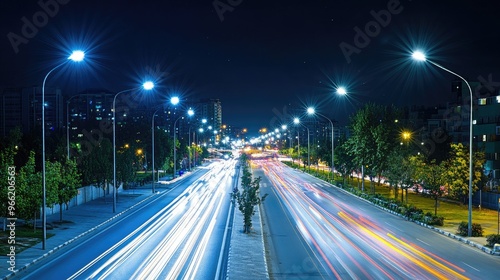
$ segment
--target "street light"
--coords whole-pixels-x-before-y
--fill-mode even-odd
[[[75,50],[77,51],[73,51],[66,61],[63,62],[53,68],[48,72],[44,78],[42,85],[42,190],[43,195],[42,210],[42,220],[43,234],[42,249],[45,250],[46,244],[46,213],[45,209],[46,205],[46,178],[45,155],[45,87],[46,81],[48,77],[53,71],[69,62],[70,60],[75,62],[79,62],[83,60],[85,55],[83,51],[79,50]]]
[[[306,128],[307,130],[307,134],[308,134],[307,138],[308,142],[308,169],[310,169],[310,135],[309,128],[300,122],[299,118],[294,118],[293,122],[297,125],[299,124]],[[299,156],[300,154],[300,134],[298,138],[298,142]],[[299,168],[300,166],[300,161],[299,163]]]
[[[175,120],[173,130],[174,128],[174,139],[173,144],[174,156],[173,160],[174,166],[174,170],[173,179],[177,178],[176,177],[176,157],[176,124],[179,119],[183,118],[183,116],[181,116]],[[188,116],[190,116],[194,115],[194,111],[191,109],[189,109],[187,113],[188,113]]]
[[[331,155],[331,166],[332,176],[332,180],[334,180],[334,126],[332,121],[327,117],[317,112],[315,112],[315,109],[311,107],[307,108],[307,113],[310,115],[318,115],[326,119],[330,122],[331,126],[331,150],[332,148]]]
[[[469,83],[463,77],[452,71],[432,61],[428,60],[423,52],[419,51],[412,52],[412,58],[416,60],[421,61],[428,62],[437,67],[447,72],[452,74],[465,82],[469,90],[470,96],[470,112],[469,135],[469,193],[468,216],[468,236],[471,237],[472,235],[472,189],[473,169],[472,158],[473,128],[473,95],[472,90]]]
[[[159,108],[153,113],[152,120],[152,180],[153,178],[152,185],[152,193],[155,193],[155,160],[154,155],[155,157],[155,135],[154,130],[155,132],[154,124],[154,120],[157,112],[163,108]],[[175,106],[176,105],[179,103],[179,98],[175,96],[171,98],[170,103]],[[159,178],[159,171],[158,173],[158,180]]]
[[[115,107],[116,103],[116,99],[119,95],[123,93],[141,89],[141,87],[136,87],[138,88],[134,88],[121,91],[115,94],[113,101],[113,109],[112,107],[113,113],[113,213],[117,212],[116,211],[116,194],[117,190],[116,183],[116,112]],[[154,83],[150,81],[146,81],[142,86],[142,89],[147,90],[152,90],[154,87]]]

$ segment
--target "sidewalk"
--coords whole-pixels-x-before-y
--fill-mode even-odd
[[[59,213],[47,215],[47,225],[52,225],[54,229],[48,229],[47,232],[55,235],[46,239],[46,250],[42,250],[42,244],[41,242],[23,251],[15,256],[15,269],[20,271],[37,262],[61,248],[73,242],[79,238],[90,233],[98,228],[114,221],[134,206],[147,200],[153,196],[151,184],[132,189],[125,190],[117,194],[116,213],[113,213],[113,198],[112,194],[91,201],[63,211],[63,223],[59,223],[60,217]],[[15,275],[9,268],[8,257],[4,255],[0,257],[0,275],[1,279],[9,279]],[[161,191],[166,189],[166,185],[155,184],[155,190]]]
[[[116,213],[112,213],[113,201],[112,194],[77,206],[63,211],[63,223],[59,223],[59,213],[47,215],[47,224],[55,227],[46,231],[54,235],[46,240],[46,250],[42,250],[42,243],[37,244],[15,255],[15,270],[21,271],[86,235],[101,227],[113,222],[136,205],[154,197],[150,183],[136,188],[125,190],[118,194],[116,206]],[[243,223],[243,215],[235,208],[233,224],[228,226],[232,228],[228,261],[227,279],[269,279],[266,264],[261,221],[258,206],[253,219],[252,233],[248,234],[242,233]],[[2,255],[0,259],[0,279],[12,279],[16,274],[9,270],[8,256]],[[155,184],[155,192],[160,192],[170,188],[170,184],[185,178],[188,173],[165,184]]]
[[[259,206],[255,206],[255,214],[252,218],[252,226],[251,233],[247,234],[243,233],[243,214],[237,209],[235,209],[228,259],[227,274],[227,279],[237,279],[241,280],[248,279],[269,279],[268,270],[265,255],[265,251]]]

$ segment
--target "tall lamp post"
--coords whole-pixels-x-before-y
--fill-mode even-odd
[[[334,161],[334,125],[331,119],[317,112],[315,112],[315,108],[311,107],[307,108],[307,114],[312,115],[316,114],[324,118],[330,122],[331,126],[331,153],[331,161],[332,181],[334,178],[334,168],[335,170]],[[347,92],[346,88],[341,86],[336,89],[336,93],[340,95],[345,95],[348,93]]]
[[[307,134],[308,134],[307,138],[308,144],[308,169],[310,169],[310,135],[309,128],[300,122],[299,118],[294,118],[293,122],[297,125],[299,124],[306,128],[307,130]],[[299,154],[300,152],[300,145],[299,147]],[[300,163],[299,161],[299,165],[300,167]],[[300,139],[297,140],[300,141]]]
[[[468,88],[470,96],[470,109],[469,132],[469,190],[468,195],[469,193],[468,201],[469,199],[468,210],[468,236],[471,237],[472,235],[472,192],[473,170],[473,162],[472,164],[473,150],[472,146],[473,140],[473,95],[472,90],[469,83],[463,77],[452,71],[432,61],[428,60],[423,52],[419,51],[412,52],[412,58],[416,60],[421,61],[428,62],[437,67],[459,78],[464,81]]]
[[[163,108],[159,108],[153,113],[152,120],[152,180],[153,178],[152,185],[152,193],[155,193],[155,146],[155,135],[154,130],[155,132],[154,121],[155,117],[158,111],[162,109]],[[179,98],[177,97],[172,97],[170,101],[171,104],[175,106],[176,105],[179,103]],[[158,176],[159,178],[159,173]]]
[[[155,193],[155,141],[154,143],[155,137],[155,132],[154,134],[155,129],[154,125],[154,121],[156,114],[162,108],[158,108],[153,114],[152,119],[152,128],[151,126],[152,132],[152,193]]]
[[[307,109],[307,113],[310,115],[318,115],[326,119],[330,122],[331,128],[331,152],[331,163],[332,181],[334,178],[334,127],[333,123],[329,118],[322,114],[315,112],[315,109],[311,107],[310,107],[308,108]]]
[[[85,55],[83,51],[77,50],[78,51],[73,51],[66,61],[63,62],[53,68],[48,72],[44,78],[42,85],[42,194],[43,198],[42,205],[42,220],[43,234],[42,249],[45,250],[46,246],[46,208],[45,210],[46,204],[46,178],[45,155],[45,95],[45,87],[46,81],[48,77],[53,71],[69,62],[70,60],[75,62],[79,62],[83,60]]]
[[[177,178],[176,177],[176,171],[177,173],[176,167],[177,163],[175,162],[177,161],[176,156],[176,148],[177,150],[176,143],[176,125],[178,120],[184,117],[182,116],[181,116],[175,120],[173,130],[174,128],[174,134],[173,149],[174,159],[173,157],[174,170],[173,179]],[[188,112],[188,116],[190,116],[194,115],[194,111],[191,109],[189,109]]]
[[[116,211],[116,194],[117,190],[116,183],[116,108],[115,110],[116,104],[116,99],[119,95],[123,93],[141,89],[141,88],[145,90],[152,90],[154,87],[154,83],[150,81],[146,81],[142,86],[143,87],[134,88],[121,91],[115,94],[113,101],[113,109],[112,107],[113,113],[113,213],[117,212]]]
[[[204,129],[203,128],[199,128],[198,131],[199,132],[197,136],[198,139],[196,140],[194,140],[195,146],[194,161],[195,167],[197,162],[198,161],[199,161],[200,156],[197,151],[200,146],[199,141],[200,143],[200,133],[201,135],[204,131]],[[195,135],[196,137],[196,134]]]

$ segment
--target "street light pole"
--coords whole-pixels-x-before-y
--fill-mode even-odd
[[[315,112],[314,108],[310,107],[307,110],[308,114],[316,114],[324,118],[330,122],[331,128],[331,150],[331,164],[332,180],[334,180],[334,138],[334,126],[332,120],[327,117],[324,115],[317,112]]]
[[[308,168],[310,171],[310,132],[308,127],[301,123],[299,119],[298,118],[294,118],[293,122],[295,123],[293,124],[299,124],[306,128],[308,136],[307,135],[308,147]],[[299,147],[299,153],[300,151],[300,145]]]
[[[468,88],[470,96],[470,109],[469,132],[469,182],[468,201],[469,199],[468,208],[468,236],[471,237],[472,235],[472,192],[473,170],[473,150],[472,146],[473,142],[473,95],[472,90],[468,81],[461,76],[454,72],[432,61],[426,59],[426,55],[419,51],[415,51],[412,55],[413,58],[420,61],[426,61],[439,68],[459,78],[464,81]]]
[[[177,178],[176,177],[176,164],[177,166],[176,159],[176,148],[177,150],[176,143],[176,125],[178,120],[184,117],[182,116],[181,116],[175,120],[173,130],[174,128],[174,142],[173,140],[174,157],[173,161],[174,166],[174,170],[173,179]],[[194,113],[195,112],[191,109],[189,109],[188,112],[188,116],[192,116]]]
[[[154,121],[156,114],[161,108],[159,108],[153,113],[152,120],[152,193],[155,193],[155,141],[155,132]]]
[[[67,58],[69,59],[65,61],[56,66],[49,71],[44,78],[42,85],[42,197],[43,195],[42,204],[42,222],[43,232],[42,249],[45,250],[46,246],[46,186],[46,171],[45,160],[46,156],[45,145],[45,87],[46,81],[49,75],[55,70],[60,67],[64,65],[71,60],[77,62],[81,62],[84,58],[84,51],[75,51]]]
[[[116,104],[116,99],[120,94],[140,89],[141,87],[136,87],[138,88],[134,88],[121,91],[115,94],[113,101],[113,156],[113,213],[117,212],[116,211],[116,194],[117,190],[116,183],[116,108],[115,110]],[[153,89],[154,85],[152,82],[148,81],[142,85],[142,88],[146,90],[150,90]]]
[[[188,148],[188,169],[190,172],[191,168],[191,127],[189,127],[188,132],[188,145],[189,143]]]

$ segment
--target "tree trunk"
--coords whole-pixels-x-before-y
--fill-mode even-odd
[[[60,218],[60,222],[64,221],[63,220],[63,213],[62,215],[63,208],[63,204],[62,203],[58,204],[60,205],[60,216],[59,214]]]
[[[435,199],[435,214],[433,215],[437,216],[437,212],[438,200],[438,196],[436,196]]]

